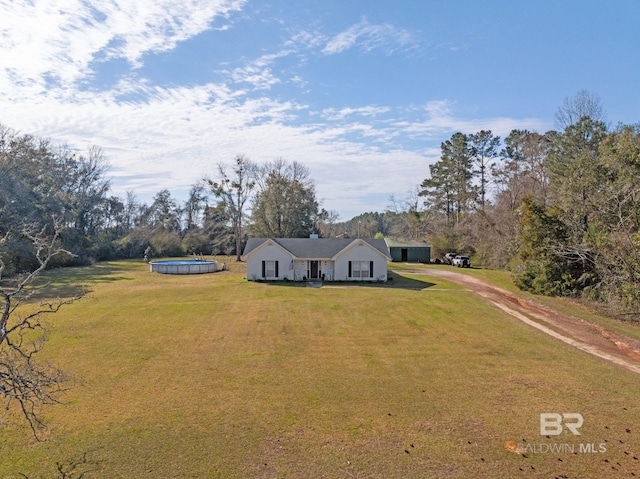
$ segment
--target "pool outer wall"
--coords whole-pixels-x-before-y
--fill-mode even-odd
[[[213,260],[194,261],[184,260],[179,261],[158,261],[149,263],[150,271],[165,274],[199,274],[212,273],[217,271],[217,262]]]

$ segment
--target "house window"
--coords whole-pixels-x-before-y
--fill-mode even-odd
[[[278,278],[278,261],[272,260],[262,261],[262,274],[263,278]]]
[[[373,261],[349,261],[349,277],[356,278],[369,278],[373,277]]]

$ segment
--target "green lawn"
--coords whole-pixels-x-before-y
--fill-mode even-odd
[[[242,265],[226,260],[232,271],[207,275],[173,276],[149,273],[146,265],[138,262],[116,262],[52,273],[56,293],[67,294],[81,281],[94,288],[89,296],[51,317],[52,331],[45,355],[73,375],[75,387],[66,398],[68,404],[45,409],[51,431],[46,441],[37,443],[24,426],[9,417],[0,431],[0,477],[53,477],[57,462],[66,466],[86,454],[87,461],[76,470],[93,469],[86,477],[125,478],[357,478],[584,477],[640,477],[640,377],[554,340],[516,320],[455,285],[438,278],[408,275],[399,271],[388,285],[361,286],[340,284],[317,289],[298,286],[245,282]],[[581,413],[585,419],[581,435],[539,436],[539,413]],[[574,445],[576,454],[531,452],[524,457],[504,449],[506,440],[527,445]],[[579,452],[579,444],[605,444],[605,453]]]
[[[394,263],[392,267],[398,272],[408,272],[416,269],[426,273],[431,269],[459,272],[471,275],[491,284],[520,295],[524,298],[564,314],[572,315],[600,325],[613,332],[619,333],[640,340],[640,325],[625,315],[619,317],[618,319],[602,314],[606,310],[602,305],[564,298],[542,296],[536,295],[519,290],[513,283],[511,273],[507,271],[477,268],[467,269],[461,269],[447,265],[433,265],[398,263]]]

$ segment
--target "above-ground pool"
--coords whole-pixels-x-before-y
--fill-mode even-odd
[[[217,262],[213,260],[167,260],[163,261],[154,261],[149,263],[150,271],[166,274],[196,274],[211,273],[217,271]]]

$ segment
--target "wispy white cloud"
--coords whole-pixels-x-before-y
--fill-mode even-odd
[[[228,75],[231,80],[236,83],[246,83],[251,85],[255,90],[268,90],[274,85],[280,83],[281,80],[273,74],[273,67],[277,60],[287,56],[293,52],[290,50],[284,50],[274,54],[267,54],[263,55],[256,60],[250,61],[241,67],[231,70],[223,70],[221,73]]]
[[[364,107],[356,108],[343,108],[339,110],[331,108],[323,110],[323,116],[328,120],[342,120],[348,117],[355,116],[373,117],[390,112],[390,107],[368,106]]]
[[[214,19],[226,17],[229,13],[242,7],[246,0],[157,0],[152,2],[107,0],[59,0],[48,2],[21,0],[0,3],[0,49],[3,53],[0,75],[0,86],[19,85],[44,92],[54,82],[67,86],[91,74],[90,66],[93,61],[117,58],[125,59],[134,66],[140,66],[142,56],[149,53],[170,50],[178,43],[210,28]]]
[[[450,102],[445,100],[439,100],[430,102],[418,109],[417,120],[410,122],[402,122],[395,125],[406,134],[415,138],[443,138],[455,132],[472,133],[482,130],[491,130],[494,134],[502,136],[506,135],[513,129],[526,129],[543,132],[551,128],[549,123],[536,118],[525,118],[517,119],[504,117],[492,118],[462,118],[456,114]]]
[[[370,52],[377,49],[384,51],[385,53],[390,54],[399,49],[407,50],[414,47],[417,43],[413,34],[407,30],[388,24],[371,25],[365,18],[363,20],[340,33],[328,40],[322,51],[328,55],[340,53],[357,46],[366,52]]]
[[[325,36],[321,31],[317,30],[310,31],[302,30],[291,37],[290,39],[285,42],[285,46],[297,49],[301,48],[306,49],[313,50],[321,48],[325,45],[327,40]]]

